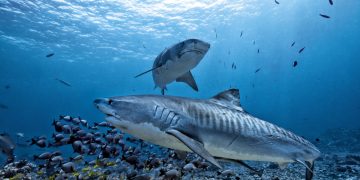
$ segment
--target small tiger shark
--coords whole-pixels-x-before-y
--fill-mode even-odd
[[[293,133],[268,122],[255,117],[245,111],[240,105],[240,97],[238,89],[230,89],[216,95],[209,99],[193,99],[173,96],[151,95],[145,95],[123,96],[108,98],[97,99],[93,102],[98,109],[107,115],[105,119],[113,125],[123,131],[136,137],[158,145],[177,150],[192,152],[197,154],[219,168],[222,168],[218,161],[230,161],[244,166],[261,176],[262,172],[251,167],[244,162],[244,160],[261,161],[266,161],[278,163],[280,167],[286,167],[287,163],[298,162],[306,167],[306,180],[310,180],[313,176],[314,162],[320,155],[320,151],[312,144],[308,141]]]
[[[190,70],[196,67],[205,55],[210,47],[210,44],[201,40],[197,39],[188,39],[163,50],[156,58],[151,69],[140,74],[134,77],[135,78],[152,71],[153,79],[155,83],[155,88],[158,87],[161,89],[161,92],[164,96],[164,90],[167,90],[166,85],[174,81],[186,83],[196,91],[198,91],[197,85]]]

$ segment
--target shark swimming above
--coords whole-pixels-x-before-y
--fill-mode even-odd
[[[97,99],[93,102],[98,109],[108,116],[104,118],[114,126],[125,132],[143,140],[172,149],[184,151],[193,152],[197,154],[219,168],[222,168],[218,161],[230,161],[244,166],[261,176],[261,172],[247,165],[243,160],[261,161],[265,161],[278,163],[281,168],[286,167],[287,163],[298,162],[306,167],[306,180],[310,180],[313,176],[314,162],[320,155],[320,152],[313,144],[289,131],[255,117],[245,111],[240,105],[240,97],[238,89],[231,89],[222,92],[209,99],[194,99],[172,96],[150,95],[118,96],[118,97]]]
[[[155,88],[158,87],[161,89],[161,92],[164,96],[164,90],[167,90],[166,85],[174,81],[186,83],[196,91],[198,91],[197,85],[190,70],[196,67],[205,55],[210,47],[209,43],[196,39],[188,39],[163,50],[156,58],[153,65],[152,69],[144,72],[134,77],[136,78],[151,71],[153,76],[153,79],[155,83]]]

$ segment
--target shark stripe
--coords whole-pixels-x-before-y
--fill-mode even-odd
[[[172,124],[172,122],[175,116],[175,113],[171,111],[169,114],[167,119],[170,121],[165,123]]]
[[[239,118],[236,119],[237,128],[236,132],[238,133],[242,133],[241,126],[242,128],[241,123],[241,119]]]
[[[236,132],[236,127],[235,126],[236,122],[235,124],[235,119],[231,119],[231,129],[230,127],[231,132],[229,133],[233,133]]]
[[[157,108],[160,106],[156,105],[155,104],[154,112],[153,116],[156,117]]]

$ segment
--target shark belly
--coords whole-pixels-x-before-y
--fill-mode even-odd
[[[240,160],[261,161],[265,161],[281,163],[289,162],[293,162],[294,161],[284,156],[272,156],[271,154],[259,153],[248,151],[241,151],[241,147],[240,147],[236,150],[237,149],[222,147],[216,146],[212,144],[205,143],[204,145],[205,147],[213,156],[228,159]]]
[[[258,137],[254,137],[236,133],[234,134],[225,133],[223,132],[209,131],[205,133],[203,129],[201,138],[203,143],[206,150],[208,150],[211,155],[227,159],[241,160],[260,161],[266,161],[279,163],[292,162],[294,161],[291,158],[291,153],[297,149],[289,145],[284,146],[284,144],[269,140],[260,136]]]
[[[173,136],[170,135],[156,127],[152,124],[147,122],[138,124],[131,123],[124,121],[120,121],[117,119],[113,117],[107,117],[106,120],[112,124],[117,128],[121,130],[126,133],[130,134],[135,137],[154,144],[172,149],[190,152],[192,151],[179,140]]]
[[[191,61],[188,63],[181,62],[177,60],[174,61],[170,60],[165,64],[165,65],[155,70],[154,71],[153,75],[155,84],[159,87],[162,88],[163,88],[168,84],[174,81],[181,76],[188,72],[196,66],[197,64],[192,63]]]

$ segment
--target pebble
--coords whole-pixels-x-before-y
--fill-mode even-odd
[[[187,164],[182,168],[186,171],[191,171],[196,169],[195,165],[193,163],[189,163]]]
[[[236,173],[232,170],[224,170],[221,174],[224,176],[234,176],[235,174]]]
[[[177,170],[173,169],[174,170],[170,170],[165,173],[165,175],[164,179],[179,179],[180,178],[180,174]]]

